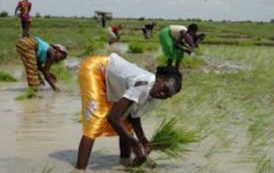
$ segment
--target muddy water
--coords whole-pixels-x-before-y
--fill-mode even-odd
[[[78,94],[60,93],[55,93],[48,89],[41,91],[42,98],[23,101],[17,101],[14,99],[26,89],[26,83],[4,84],[0,84],[0,135],[1,139],[0,156],[0,173],[41,173],[45,166],[51,167],[55,167],[53,172],[60,173],[67,173],[73,170],[77,156],[77,150],[81,134],[81,124],[73,121],[73,114],[80,111],[80,98]],[[118,138],[113,137],[111,138],[101,138],[97,140],[94,149],[87,172],[125,172],[124,168],[119,163]],[[151,134],[155,121],[148,120],[145,124],[145,129]],[[165,167],[166,163],[161,166]]]

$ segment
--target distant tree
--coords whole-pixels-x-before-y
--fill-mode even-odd
[[[39,12],[37,12],[35,16],[37,18],[41,18],[41,16]]]
[[[51,15],[45,15],[44,18],[51,18]]]
[[[274,19],[272,19],[271,18],[270,23],[274,23]]]
[[[141,17],[137,20],[142,21],[146,20],[145,19],[145,17]]]
[[[3,10],[0,14],[0,17],[7,17],[8,16],[8,12],[4,11]]]
[[[213,22],[213,20],[211,19],[209,19],[208,22]]]

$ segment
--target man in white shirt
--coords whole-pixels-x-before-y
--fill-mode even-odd
[[[152,73],[140,68],[133,64],[125,60],[117,54],[112,54],[109,56],[94,56],[86,59],[82,64],[79,71],[79,79],[80,91],[82,99],[83,133],[78,152],[78,159],[76,168],[82,170],[86,169],[90,153],[92,149],[95,139],[102,136],[114,136],[118,134],[120,138],[120,142],[121,158],[130,158],[132,148],[136,156],[133,164],[138,165],[142,164],[146,159],[149,150],[147,146],[148,142],[143,131],[141,123],[140,116],[149,110],[155,101],[155,99],[166,99],[181,91],[182,76],[177,69],[170,67],[161,67],[157,68],[156,76]],[[133,133],[134,132],[138,139],[134,138]]]

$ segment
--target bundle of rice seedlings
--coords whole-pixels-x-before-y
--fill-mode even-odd
[[[3,71],[0,71],[0,81],[7,82],[13,82],[17,81],[13,76]]]
[[[17,97],[16,96],[16,100],[24,100],[34,98],[39,98],[42,96],[39,96],[37,91],[31,87],[29,87],[25,92]]]
[[[152,150],[161,152],[165,154],[169,158],[180,158],[182,154],[183,154],[189,150],[187,146],[187,144],[195,142],[199,141],[198,140],[196,133],[193,131],[187,131],[183,129],[177,127],[176,122],[177,122],[176,118],[172,118],[169,120],[163,120],[160,126],[155,132],[150,142],[149,141],[149,146]]]

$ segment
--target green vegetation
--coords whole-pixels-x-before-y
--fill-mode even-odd
[[[176,118],[171,118],[169,121],[165,120],[161,123],[160,127],[156,130],[151,140],[150,141],[149,146],[152,150],[164,152],[168,157],[175,158],[181,158],[184,153],[188,151],[187,144],[195,142],[198,142],[197,135],[193,132],[184,130],[178,126]]]
[[[65,63],[57,63],[59,64],[54,64],[52,67],[51,72],[56,75],[57,79],[57,80],[62,81],[66,83],[68,83],[74,81],[73,79],[74,79],[75,74],[71,73],[73,72],[69,70],[64,64]]]
[[[42,96],[39,96],[39,95],[37,91],[31,87],[30,87],[25,91],[23,91],[25,92],[17,97],[16,96],[16,100],[25,100],[34,98],[38,98]]]
[[[192,143],[187,146],[189,157],[194,153],[194,157],[203,162],[194,161],[195,167],[187,165],[184,169],[183,173],[192,172],[228,172],[228,169],[235,169],[247,165],[254,172],[274,172],[273,140],[274,126],[273,108],[274,104],[274,64],[273,33],[274,27],[273,23],[243,22],[229,22],[197,21],[201,31],[207,34],[206,40],[195,55],[185,55],[181,68],[184,78],[182,92],[160,104],[150,117],[170,119],[170,115],[176,116],[176,125],[170,127],[177,127],[194,131],[203,138],[196,143]],[[108,54],[104,46],[107,42],[105,32],[96,21],[89,18],[33,18],[31,34],[37,35],[51,43],[60,43],[66,45],[69,50],[69,56],[80,57],[101,53]],[[188,20],[155,20],[158,29],[153,34],[152,40],[145,41],[140,29],[143,25],[144,21],[129,19],[113,19],[112,24],[123,24],[123,29],[120,41],[129,43],[129,52],[122,54],[126,59],[150,70],[155,71],[156,64],[165,64],[165,58],[161,54],[157,35],[159,30],[169,24],[179,24],[188,25],[194,21]],[[0,19],[0,32],[5,34],[0,34],[0,62],[3,66],[7,63],[19,63],[20,61],[17,57],[15,47],[16,40],[21,36],[20,22],[12,20],[8,17]],[[53,72],[62,83],[75,77],[75,73],[66,68],[64,64],[53,66]]]
[[[0,81],[5,82],[13,82],[17,81],[13,76],[3,71],[0,71]]]
[[[136,42],[131,42],[129,45],[129,51],[132,53],[143,53],[144,51],[144,45],[142,43]]]
[[[0,17],[7,17],[8,16],[8,12],[4,11],[3,10],[0,14]]]

